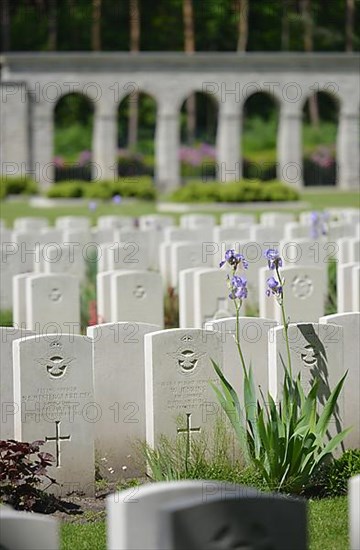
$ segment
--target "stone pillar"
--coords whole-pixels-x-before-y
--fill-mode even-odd
[[[2,82],[0,85],[0,91],[1,95],[0,102],[0,173],[4,176],[16,176],[25,175],[30,166],[29,164],[30,158],[28,133],[29,131],[29,106],[26,88],[26,84],[22,82]]]
[[[239,104],[232,104],[221,101],[219,109],[219,113],[216,144],[217,152],[217,177],[220,182],[233,181],[239,181],[242,176],[242,159],[240,158],[241,136],[241,125],[240,108]]]
[[[337,184],[340,189],[351,189],[358,190],[360,179],[360,128],[359,130],[360,120],[359,113],[345,106],[340,110],[337,140]]]
[[[101,107],[96,110],[94,117],[93,138],[93,150],[92,177],[97,180],[112,180],[117,179],[117,118],[115,109],[105,111]]]
[[[53,161],[54,151],[54,103],[43,101],[33,101],[31,110],[32,116],[31,130],[32,150],[32,157],[31,168],[29,175],[35,178],[42,190],[48,189],[54,181],[55,173],[55,169]]]
[[[155,175],[157,184],[160,190],[165,191],[170,191],[180,185],[179,141],[179,111],[176,112],[163,109],[159,106],[157,117],[155,136]]]
[[[302,111],[298,108],[297,110],[288,108],[290,107],[286,104],[281,106],[278,129],[277,142],[277,178],[297,188],[302,188],[304,184],[303,180],[302,141]]]

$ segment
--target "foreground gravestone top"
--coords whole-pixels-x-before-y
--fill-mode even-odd
[[[57,550],[59,547],[58,527],[57,520],[38,514],[16,511],[9,507],[5,506],[0,506],[0,548],[5,550]]]
[[[162,526],[169,520],[172,537],[168,550],[182,550],[186,548],[190,550],[252,549],[301,550],[306,550],[306,506],[305,501],[291,499],[278,495],[263,495],[249,496],[244,487],[244,495],[236,495],[225,500],[222,495],[215,500],[208,502],[194,503],[194,499],[189,498],[187,503],[170,504],[163,514]]]
[[[186,549],[207,549],[243,548],[266,549],[270,548],[306,550],[306,511],[305,502],[259,492],[255,489],[224,482],[197,480],[182,480],[184,481],[152,483],[136,487],[110,495],[107,499],[108,535],[108,550],[157,550]],[[232,531],[243,531],[250,544],[241,546],[242,538],[231,539]],[[211,544],[211,535],[219,533],[218,539]],[[182,525],[188,529],[187,534],[181,529]],[[191,521],[192,513],[197,521]]]

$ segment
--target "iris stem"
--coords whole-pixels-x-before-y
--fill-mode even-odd
[[[276,272],[278,279],[280,285],[281,285],[282,289],[282,293],[280,305],[281,309],[283,328],[284,326],[284,335],[286,344],[288,364],[289,373],[291,378],[292,378],[292,371],[291,356],[289,342],[288,330],[289,324],[286,316],[283,297],[284,296],[283,289],[283,285],[278,266],[276,264]]]
[[[242,365],[244,373],[246,373],[246,367],[245,362],[241,348],[240,341],[239,328],[240,330],[239,321],[240,312],[241,304],[241,300],[240,303],[236,300],[235,299],[236,317],[236,334],[235,338],[238,351]]]

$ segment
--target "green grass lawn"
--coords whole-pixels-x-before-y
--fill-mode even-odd
[[[36,216],[47,217],[52,225],[57,217],[65,215],[91,215],[94,225],[98,216],[103,215],[113,215],[117,214],[121,215],[138,216],[157,212],[157,207],[156,203],[141,201],[128,202],[124,204],[116,205],[110,202],[104,202],[98,201],[98,207],[95,213],[90,213],[87,206],[87,200],[75,205],[60,205],[55,208],[35,208],[29,206],[28,200],[18,200],[2,201],[0,204],[0,217],[5,220],[7,226],[12,226],[14,219],[18,217],[29,216]],[[308,205],[305,210],[317,209],[318,210],[330,207],[359,207],[360,196],[358,192],[353,192],[334,190],[312,190],[310,191],[304,191],[301,196],[301,201],[305,201]],[[252,210],[251,206],[242,208],[242,212],[259,214],[264,211],[275,210],[277,209],[269,203],[268,208],[261,210]],[[217,209],[213,211],[207,207],[206,213],[213,213],[219,219],[221,213],[229,211],[229,208]],[[293,211],[297,213],[302,209],[281,208],[281,211]],[[179,214],[171,214],[177,218]],[[236,211],[236,204],[232,209]],[[201,211],[201,206],[196,210]]]
[[[347,497],[338,497],[338,498],[310,501],[308,510],[309,514],[309,550],[345,550],[349,549],[348,529],[347,506]],[[61,550],[106,550],[106,528],[105,521],[97,521],[99,522],[81,524],[71,523],[66,523],[62,525],[61,532]]]

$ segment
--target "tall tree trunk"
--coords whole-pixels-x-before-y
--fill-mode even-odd
[[[192,0],[183,0],[183,10],[184,32],[184,49],[187,54],[192,54],[195,50],[195,41],[194,24],[193,5]],[[187,125],[187,133],[188,141],[190,144],[194,142],[195,138],[196,120],[196,98],[195,93],[190,95],[186,101]]]
[[[2,40],[1,47],[2,51],[10,51],[10,11],[9,0],[1,0],[0,5],[1,3],[1,22]]]
[[[249,4],[249,0],[238,0],[239,19],[238,26],[238,37],[237,52],[245,52],[247,48],[248,38],[248,26]]]
[[[346,52],[353,52],[353,42],[354,30],[355,8],[355,0],[346,0]]]
[[[57,0],[49,0],[48,23],[48,51],[56,51],[57,47]]]
[[[282,26],[281,41],[281,46],[283,51],[289,51],[290,49],[290,24],[289,17],[290,5],[290,1],[288,0],[283,0]]]
[[[311,0],[301,0],[301,9],[303,21],[304,37],[304,51],[311,54],[313,51],[313,22],[311,10]],[[319,125],[319,114],[317,96],[316,94],[309,97],[309,114],[311,123],[314,127]]]
[[[138,129],[139,107],[139,95],[137,91],[133,91],[129,97],[129,107],[128,130],[128,147],[134,149],[136,148],[138,140]],[[139,52],[140,48],[140,13],[139,0],[130,0],[129,8],[130,10],[129,17],[130,15],[130,52],[134,54]]]
[[[102,0],[93,0],[92,5],[92,36],[91,40],[92,44],[92,51],[101,51],[101,6]]]

